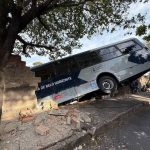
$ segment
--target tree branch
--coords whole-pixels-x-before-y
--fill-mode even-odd
[[[85,0],[78,2],[70,2],[66,1],[61,3],[61,0],[47,0],[41,4],[40,3],[38,7],[32,7],[28,12],[23,15],[21,20],[20,21],[22,25],[21,24],[20,31],[24,29],[27,25],[28,24],[35,18],[42,15],[46,13],[50,10],[52,11],[54,9],[64,7],[76,7],[80,5],[84,5],[87,1],[88,2],[93,0]]]
[[[41,17],[39,16],[37,17],[42,26],[47,30],[50,31],[50,30],[44,22],[43,22]]]
[[[18,35],[17,37],[17,41],[18,39],[23,45],[23,53],[26,54],[27,54],[26,50],[27,46],[35,47],[40,48],[44,48],[51,51],[55,50],[59,50],[57,48],[51,45],[47,46],[46,45],[36,44],[29,42],[27,42]]]

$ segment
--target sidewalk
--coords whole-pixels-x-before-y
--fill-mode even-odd
[[[34,114],[31,120],[24,123],[20,121],[3,121],[0,127],[0,133],[1,137],[0,146],[0,150],[39,150],[46,149],[50,150],[63,149],[68,149],[70,150],[77,145],[80,144],[79,141],[82,142],[83,139],[86,139],[86,137],[91,138],[100,127],[102,127],[115,119],[117,119],[124,114],[129,113],[138,109],[143,106],[143,102],[136,101],[130,98],[131,99],[119,100],[115,99],[103,100],[91,100],[78,103],[71,105],[61,106],[59,110],[48,111],[37,114]]]

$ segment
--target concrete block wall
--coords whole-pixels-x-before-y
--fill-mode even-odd
[[[36,102],[37,102],[35,94],[35,90],[40,80],[39,78],[35,77],[33,72],[31,72],[29,67],[27,67],[25,62],[23,61],[21,61],[21,57],[20,56],[12,55],[11,58],[10,58],[5,70],[5,87],[3,107],[3,115],[2,117],[5,121],[5,119],[9,119],[18,117],[18,115],[21,109],[29,108],[33,108],[36,107]],[[2,85],[0,85],[1,89],[2,87]]]

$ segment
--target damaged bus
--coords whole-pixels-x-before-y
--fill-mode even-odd
[[[100,89],[103,93],[110,93],[116,90],[118,86],[118,84],[123,83],[127,81],[131,81],[139,77],[145,73],[150,70],[150,52],[147,47],[141,43],[138,39],[132,38],[102,47],[94,49],[78,54],[38,66],[36,66],[31,69],[35,74],[36,77],[41,77],[41,82],[37,84],[39,85],[35,93],[39,102],[47,99],[51,99],[55,101],[59,104],[67,101],[73,99],[80,97],[86,94]]]

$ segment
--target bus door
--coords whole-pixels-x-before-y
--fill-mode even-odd
[[[59,63],[58,60],[55,65],[56,73],[56,77],[53,82],[54,82],[55,86],[54,87],[53,99],[58,103],[60,103],[73,99],[77,96],[74,86],[74,77],[72,73],[75,68],[76,70],[76,68],[75,64],[76,65],[73,60],[73,58],[70,58],[64,61],[62,59]]]
[[[78,95],[79,96],[89,93],[98,89],[96,81],[96,76],[94,72],[93,71],[93,67],[91,67],[99,63],[100,63],[101,60],[95,52],[87,52],[85,53],[84,53],[75,57],[76,61],[77,61],[79,66],[79,70],[75,75],[74,80],[75,78],[75,88]]]

